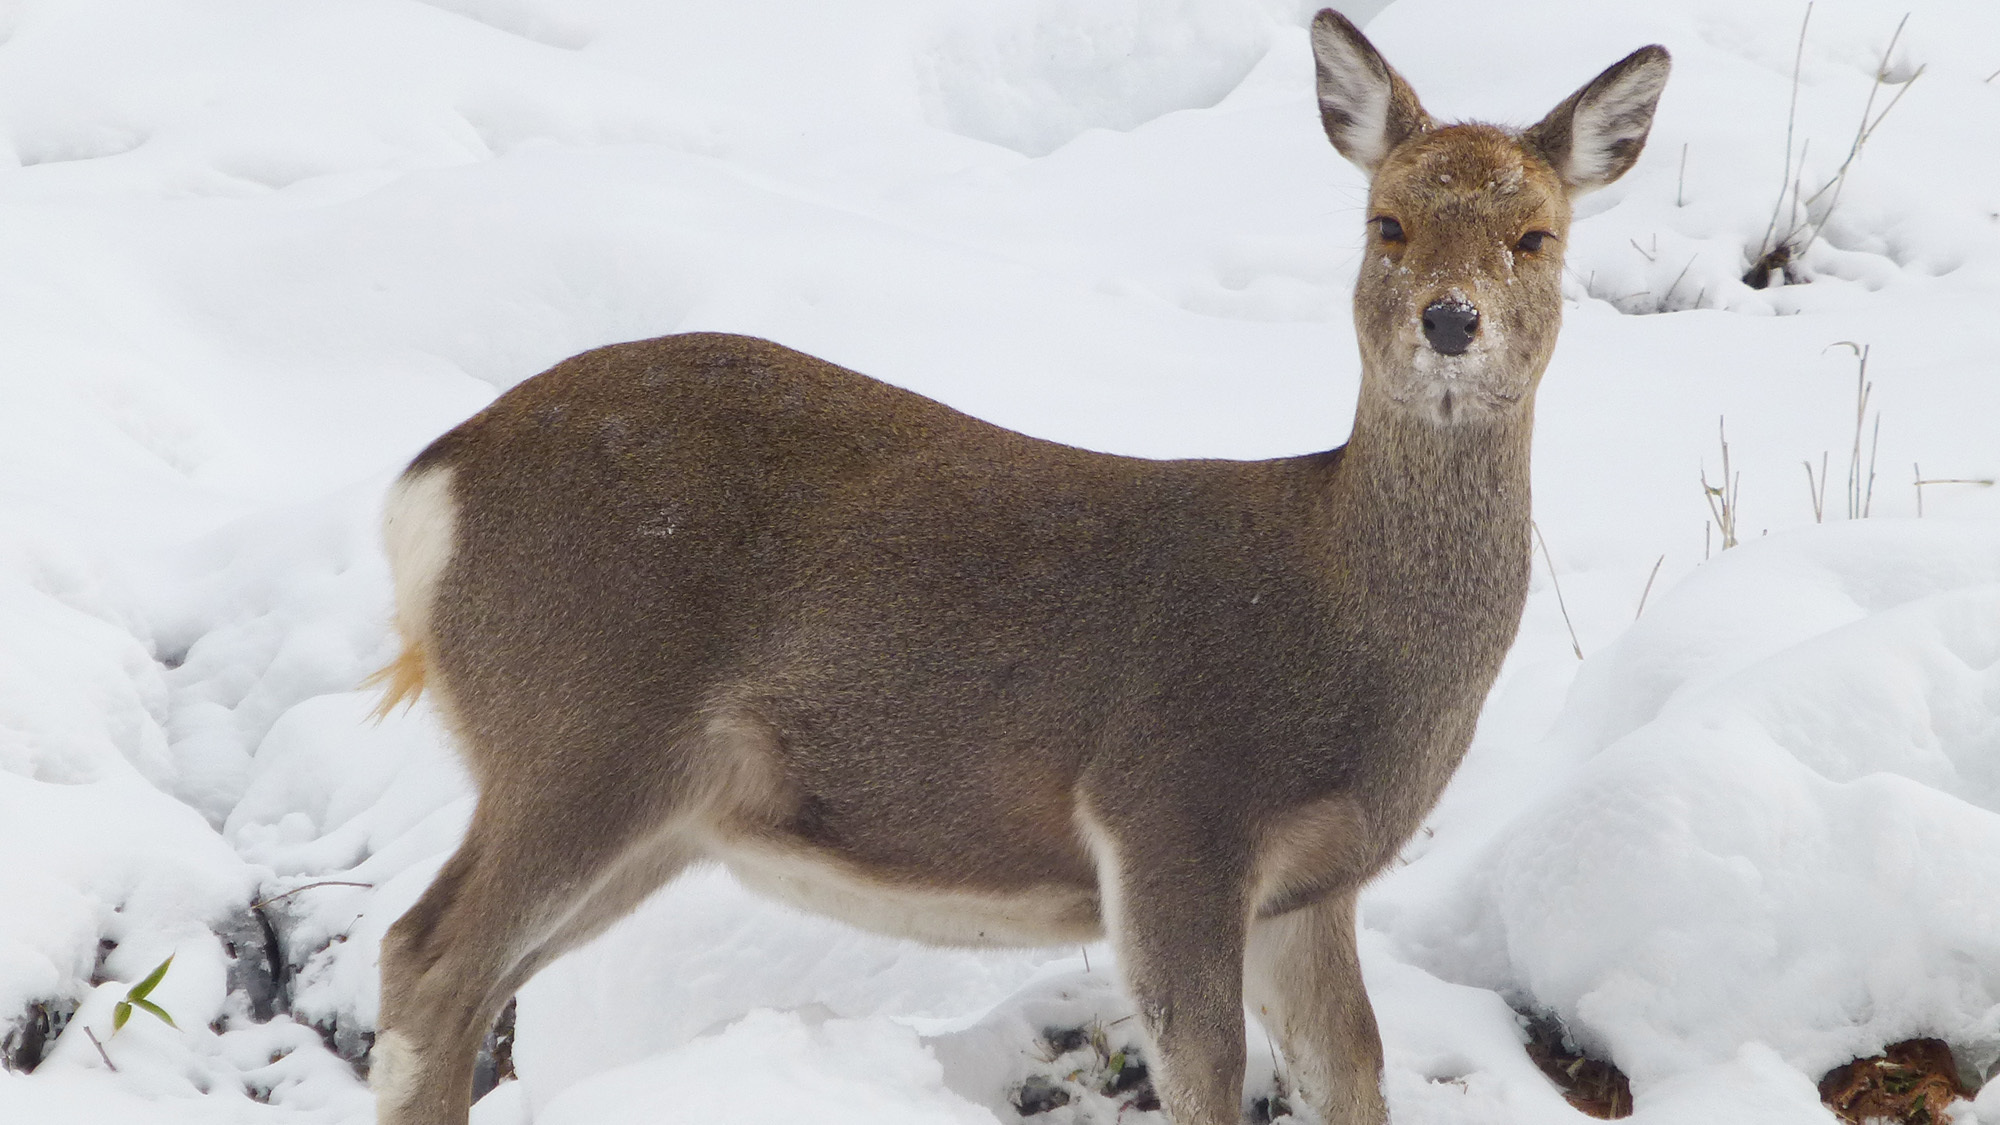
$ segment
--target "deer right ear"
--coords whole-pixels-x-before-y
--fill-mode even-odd
[[[1394,71],[1355,25],[1338,12],[1328,8],[1317,13],[1310,30],[1316,64],[1318,99],[1324,128],[1338,152],[1372,176],[1388,153],[1404,140],[1433,126],[1410,85]]]

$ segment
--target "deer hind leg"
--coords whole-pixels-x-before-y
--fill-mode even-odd
[[[694,856],[686,843],[663,831],[645,832],[642,808],[569,803],[542,787],[535,792],[483,793],[465,840],[418,903],[389,929],[382,952],[382,1013],[371,1075],[381,1125],[463,1125],[468,1116],[473,1065],[480,1042],[501,1007],[540,967],[601,931],[682,870]]]
[[[1164,1112],[1175,1125],[1239,1125],[1242,1119],[1242,1088],[1245,1063],[1242,976],[1247,865],[1175,862],[1170,856],[1204,854],[1149,842],[1144,869],[1123,862],[1103,833],[1093,832],[1107,933],[1119,955],[1122,975],[1153,1047],[1150,1072]]]
[[[1245,988],[1254,1010],[1279,1041],[1297,1088],[1327,1125],[1383,1125],[1388,1116],[1381,1091],[1382,1049],[1373,1011],[1363,985],[1355,936],[1355,892],[1349,889],[1274,918],[1261,919],[1252,925],[1245,961]]]

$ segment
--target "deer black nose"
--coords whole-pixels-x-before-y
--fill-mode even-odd
[[[1465,352],[1478,330],[1479,311],[1469,303],[1456,300],[1439,300],[1425,308],[1422,317],[1422,324],[1425,336],[1431,347],[1439,353],[1456,356]]]

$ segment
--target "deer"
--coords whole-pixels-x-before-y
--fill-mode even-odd
[[[1275,1037],[1299,1094],[1330,1125],[1386,1122],[1382,1044],[1357,955],[1357,895],[1421,826],[1462,757],[1525,609],[1530,567],[1530,451],[1534,396],[1557,339],[1572,201],[1623,176],[1640,157],[1671,62],[1663,47],[1645,46],[1590,80],[1528,129],[1437,122],[1354,23],[1327,9],[1310,26],[1320,118],[1333,147],[1369,177],[1364,248],[1353,300],[1362,375],[1349,441],[1327,452],[1269,460],[1151,460],[1072,448],[988,424],[914,393],[759,338],[696,332],[598,347],[524,381],[422,451],[389,489],[382,518],[401,650],[383,673],[382,713],[427,694],[479,792],[462,844],[385,936],[371,1078],[382,1125],[464,1125],[475,1053],[498,1010],[537,970],[607,927],[694,863],[721,863],[750,890],[878,932],[943,944],[1049,946],[1107,939],[1142,1026],[1159,1103],[1175,1125],[1223,1125],[1243,1120],[1247,1008]]]

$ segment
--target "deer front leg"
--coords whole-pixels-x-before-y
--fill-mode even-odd
[[[1148,847],[1147,869],[1132,870],[1114,862],[1099,877],[1104,890],[1108,935],[1118,952],[1124,980],[1153,1046],[1149,1069],[1163,1109],[1173,1125],[1241,1125],[1241,1097],[1245,1064],[1242,982],[1246,879],[1236,864],[1219,864],[1199,850],[1178,854],[1155,843]]]
[[[1252,924],[1245,961],[1246,992],[1262,1023],[1278,1038],[1298,1091],[1328,1125],[1384,1125],[1388,1116],[1381,1090],[1382,1049],[1374,1015],[1362,981],[1355,936],[1355,896],[1351,891],[1329,896],[1309,906]]]

